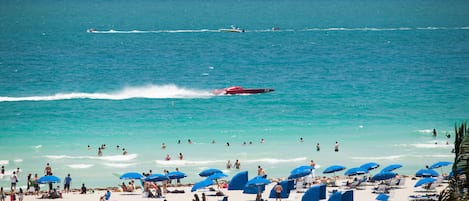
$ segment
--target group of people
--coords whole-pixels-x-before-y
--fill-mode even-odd
[[[39,177],[37,173],[33,176],[30,172],[27,176],[26,181],[26,189],[21,188],[17,189],[17,186],[19,182],[19,175],[21,171],[19,167],[11,173],[10,178],[11,187],[10,188],[10,194],[11,200],[19,200],[19,201],[23,200],[24,196],[28,194],[36,195],[40,195],[40,199],[41,198],[46,198],[50,199],[61,198],[63,193],[60,190],[60,185],[55,188],[53,187],[52,182],[49,182],[49,189],[45,193],[41,195],[39,194],[40,190],[39,181]],[[65,193],[70,192],[70,188],[72,180],[70,174],[68,174],[63,181],[64,187],[63,189]],[[53,174],[51,164],[47,163],[44,169],[44,176],[52,176]],[[0,201],[4,201],[6,197],[2,186],[0,192]],[[5,175],[5,167],[6,166],[2,165],[1,173]],[[86,194],[86,188],[83,183],[82,189]]]
[[[240,169],[240,165],[241,165],[238,159],[237,159],[234,164],[235,169]],[[227,169],[231,169],[232,167],[231,161],[229,160],[228,159],[226,166]]]
[[[99,156],[103,156],[103,152],[106,148],[106,144],[102,144],[98,147],[98,151],[97,155]],[[126,155],[127,154],[127,150],[124,148],[122,148],[122,155]],[[116,149],[119,151],[121,150],[119,145],[116,145]],[[87,147],[88,150],[91,150],[91,146],[89,144]]]
[[[338,141],[336,141],[334,147],[334,152],[339,152],[339,145]],[[316,146],[316,151],[320,152],[319,151],[321,150],[320,143],[317,143]],[[304,142],[304,138],[302,137],[301,136],[299,140],[301,143]]]

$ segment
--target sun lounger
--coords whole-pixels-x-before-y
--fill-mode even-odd
[[[333,192],[329,198],[328,201],[341,201],[342,197],[342,193],[337,191],[335,192]]]
[[[353,191],[354,190],[349,190],[342,192],[341,197],[341,201],[352,201],[354,200]]]
[[[420,195],[413,195],[409,196],[409,201],[438,201],[438,194],[424,194]]]

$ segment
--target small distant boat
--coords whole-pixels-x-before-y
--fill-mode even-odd
[[[240,27],[231,26],[231,29],[219,29],[220,32],[233,32],[238,33],[245,32],[245,30],[243,29],[238,28]]]
[[[267,88],[262,88],[246,89],[239,86],[233,86],[224,89],[220,89],[214,90],[214,92],[213,93],[217,95],[227,95],[246,94],[253,94],[264,93],[273,92],[274,90],[275,89]]]
[[[96,32],[97,30],[95,28],[91,28],[86,31],[89,33]]]

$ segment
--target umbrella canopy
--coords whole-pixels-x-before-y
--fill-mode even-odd
[[[344,175],[349,176],[362,175],[368,173],[368,171],[369,170],[358,167],[354,167],[356,168],[351,168],[347,170],[344,174]]]
[[[137,172],[129,172],[125,173],[118,178],[122,179],[140,179],[144,178],[143,175]]]
[[[385,167],[380,171],[382,172],[389,172],[402,167],[402,165],[400,164],[392,164],[390,165],[389,165]]]
[[[376,198],[376,200],[383,201],[388,201],[389,197],[389,195],[383,194],[379,194]]]
[[[213,174],[207,177],[207,179],[211,180],[215,180],[223,178],[228,177],[228,175],[223,173],[217,173]]]
[[[421,170],[417,171],[415,176],[418,177],[436,177],[440,174],[434,170],[432,169],[419,169]]]
[[[44,176],[40,178],[39,178],[37,182],[41,184],[52,183],[60,183],[60,178],[57,177],[52,175],[48,175],[50,176]]]
[[[199,182],[195,183],[191,189],[191,192],[193,192],[199,189],[204,188],[206,187],[214,184],[212,180],[206,179],[204,180],[203,180]]]
[[[385,180],[393,178],[397,175],[397,173],[391,172],[381,172],[377,174],[372,177],[372,180],[378,181]]]
[[[262,176],[257,176],[247,182],[245,186],[248,187],[253,187],[257,186],[257,187],[269,184],[271,183],[271,181],[267,179]]]
[[[177,171],[173,172],[170,172],[165,175],[171,179],[181,179],[186,177],[188,176],[184,173],[182,172]]]
[[[289,179],[294,179],[303,177],[308,175],[311,174],[311,169],[294,169],[294,172],[293,170],[288,178]]]
[[[414,187],[418,187],[426,184],[435,182],[437,180],[433,178],[421,178],[423,179],[418,180],[414,186]]]
[[[168,176],[161,174],[152,174],[150,175],[144,178],[146,179],[143,180],[147,181],[156,182],[169,180],[170,178]]]
[[[323,171],[324,174],[333,173],[344,170],[345,169],[347,168],[345,166],[337,165],[333,165],[331,166],[330,166]]]
[[[204,170],[203,171],[199,173],[199,176],[203,177],[207,177],[213,174],[218,173],[223,173],[220,169],[212,168]]]
[[[375,169],[379,167],[379,164],[374,162],[368,162],[370,163],[366,163],[360,166],[360,168],[361,168],[365,169],[369,171]]]
[[[310,171],[312,171],[314,168],[315,170],[315,168],[309,165],[302,165],[304,166],[299,166],[293,169],[290,173],[292,173],[306,169]]]
[[[453,164],[452,162],[441,161],[439,162],[435,163],[429,167],[431,168],[429,169],[441,168],[439,167],[447,166]]]

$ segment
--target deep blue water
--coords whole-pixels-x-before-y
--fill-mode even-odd
[[[119,173],[132,170],[160,172],[164,169],[179,167],[190,175],[187,181],[198,181],[196,173],[206,167],[224,168],[226,160],[240,159],[246,170],[254,171],[257,165],[264,165],[272,177],[285,177],[289,170],[312,159],[323,167],[334,164],[342,164],[351,167],[370,161],[376,161],[384,166],[391,163],[403,163],[403,174],[412,174],[416,169],[440,160],[452,160],[451,145],[446,145],[445,132],[452,133],[454,124],[466,120],[469,108],[467,66],[469,62],[469,3],[464,1],[247,1],[143,1],[2,1],[0,8],[0,106],[0,161],[10,171],[20,166],[25,173],[41,173],[46,162],[50,162],[60,177],[70,172],[78,182],[86,182],[93,186],[115,185],[119,181],[108,172]],[[274,93],[246,96],[214,96],[210,91],[234,85],[255,88],[276,88]],[[246,33],[225,33],[217,31],[232,25],[245,29]],[[181,151],[187,160],[166,162],[162,160],[167,153],[175,157]],[[104,158],[96,157],[96,147],[104,143],[108,145]],[[128,149],[131,156],[123,157],[114,147],[118,144]],[[335,141],[340,141],[343,152],[333,153],[332,148]],[[440,135],[432,139],[430,131],[436,127]],[[316,143],[321,143],[323,150],[318,153],[313,150]],[[160,148],[163,142],[169,146],[165,151]],[[0,184],[6,186],[8,182],[5,176]],[[195,144],[187,145],[186,139],[194,140]],[[253,145],[241,146],[245,142],[253,141]],[[260,138],[267,140],[265,144],[259,145]],[[85,32],[96,27],[97,33]],[[280,31],[272,31],[271,27],[280,27]],[[91,145],[93,150],[86,151],[86,145]],[[297,142],[300,137],[305,139],[304,143]]]

